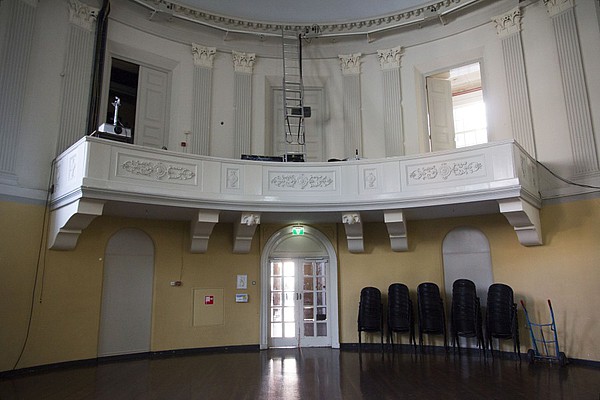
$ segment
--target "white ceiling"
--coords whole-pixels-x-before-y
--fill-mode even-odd
[[[174,0],[173,2],[199,10],[249,21],[280,23],[317,24],[347,22],[389,15],[432,4],[436,4],[440,1],[424,0]]]

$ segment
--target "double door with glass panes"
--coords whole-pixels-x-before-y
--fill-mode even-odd
[[[331,346],[331,341],[328,314],[327,287],[329,276],[328,260],[324,258],[315,259],[305,258],[273,259],[270,262],[269,347],[290,347]]]

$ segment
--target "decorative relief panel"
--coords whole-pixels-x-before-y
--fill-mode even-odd
[[[378,178],[377,169],[373,168],[369,168],[371,169],[365,169],[363,172],[363,188],[366,190],[374,190],[378,188]]]
[[[482,157],[463,160],[451,160],[430,164],[424,164],[408,166],[406,168],[407,179],[409,184],[444,183],[442,182],[482,177],[486,176],[485,163]]]
[[[226,189],[231,190],[239,190],[240,188],[240,169],[238,168],[226,168],[226,186],[225,184]]]
[[[169,162],[169,161],[145,158],[122,154],[118,154],[118,159],[116,176],[160,182],[164,182],[191,185],[197,185],[197,166],[188,164]]]
[[[276,191],[302,191],[306,192],[311,191],[335,191],[335,172],[309,173],[269,172],[269,189]]]

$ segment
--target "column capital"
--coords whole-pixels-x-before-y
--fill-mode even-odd
[[[213,64],[216,53],[216,47],[209,47],[203,46],[192,42],[192,53],[194,60],[194,65],[197,66],[209,68],[213,68]]]
[[[356,54],[342,55],[338,55],[339,61],[340,61],[340,65],[343,75],[360,75],[360,66],[361,60],[360,62],[361,53],[354,53]]]
[[[543,0],[543,2],[546,6],[548,12],[551,17],[555,16],[562,12],[574,7],[574,0]]]
[[[496,23],[495,24],[498,36],[503,38],[512,35],[512,34],[520,32],[521,28],[521,22],[522,16],[521,12],[520,7],[516,7],[504,14],[498,16],[492,17],[492,21]]]
[[[381,69],[384,70],[392,69],[396,68],[400,68],[400,61],[402,54],[402,46],[398,46],[393,48],[381,50],[377,50],[377,54],[380,64]]]
[[[234,67],[235,72],[238,72],[252,74],[253,70],[254,62],[255,64],[256,57],[255,53],[246,53],[242,52],[232,51],[232,56]]]
[[[78,0],[69,0],[69,6],[70,22],[88,31],[92,31],[100,10],[83,3]]]

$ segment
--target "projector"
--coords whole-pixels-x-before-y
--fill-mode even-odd
[[[122,127],[107,123],[103,123],[97,130],[97,132],[106,134],[113,135],[123,138],[131,138],[131,129]]]

